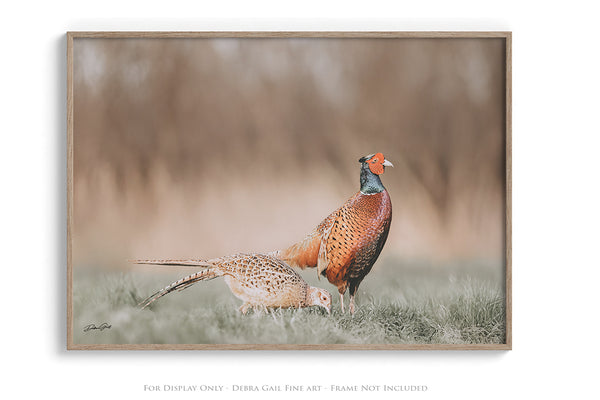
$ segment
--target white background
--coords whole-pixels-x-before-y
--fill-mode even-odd
[[[496,1],[493,5],[480,1],[343,2],[305,1],[285,5],[283,1],[216,2],[146,1],[71,2],[55,0],[36,4],[11,2],[3,5],[1,20],[1,150],[3,283],[1,324],[3,369],[0,392],[12,398],[60,397],[65,398],[205,398],[210,395],[195,393],[144,393],[144,384],[338,384],[389,384],[428,385],[427,393],[379,394],[383,398],[507,398],[511,395],[568,396],[590,399],[597,390],[598,322],[597,301],[599,217],[599,77],[597,12],[584,2],[572,1],[555,6],[546,2]],[[66,253],[66,30],[509,30],[513,32],[513,294],[514,350],[502,352],[65,352]],[[227,393],[213,396],[221,398],[280,398],[282,393]],[[346,398],[366,397],[364,393],[342,394]],[[322,397],[335,397],[327,391]]]

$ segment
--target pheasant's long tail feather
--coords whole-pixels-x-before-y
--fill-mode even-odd
[[[194,259],[150,259],[146,260],[130,260],[130,262],[137,264],[165,265],[168,266],[180,266],[203,267],[209,267],[215,265],[209,261]]]
[[[161,297],[176,290],[181,291],[200,281],[213,279],[219,276],[215,268],[208,268],[174,282],[168,286],[155,293],[140,303],[139,306],[143,309]]]

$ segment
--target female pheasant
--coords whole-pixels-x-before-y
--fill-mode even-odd
[[[269,253],[292,266],[302,268],[317,267],[317,273],[326,276],[329,282],[336,286],[339,292],[342,312],[344,312],[343,296],[349,288],[350,300],[349,309],[351,314],[355,313],[354,299],[358,286],[371,269],[378,257],[387,239],[392,217],[392,209],[390,197],[380,179],[380,175],[384,173],[385,167],[394,165],[385,159],[381,152],[360,158],[361,167],[360,176],[360,190],[343,205],[326,218],[308,235],[301,241],[284,250]]]
[[[320,306],[325,308],[329,314],[331,307],[331,296],[328,291],[308,285],[300,275],[282,261],[270,256],[262,254],[238,254],[204,261],[200,260],[136,260],[135,263],[142,264],[174,265],[183,266],[204,267],[208,268],[179,280],[150,296],[139,305],[144,308],[161,297],[173,291],[186,289],[197,282],[223,276],[226,283],[234,295],[245,302],[239,309],[244,315],[250,308],[257,309]]]

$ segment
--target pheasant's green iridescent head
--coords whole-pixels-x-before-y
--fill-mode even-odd
[[[392,163],[385,159],[382,153],[375,153],[360,158],[359,161],[362,164],[361,167],[360,179],[361,187],[360,191],[364,194],[374,194],[382,192],[385,188],[381,182],[379,175],[383,174],[386,166],[394,167]]]

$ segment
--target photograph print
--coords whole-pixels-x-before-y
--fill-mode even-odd
[[[511,349],[510,32],[466,33],[307,33],[154,33],[80,32],[68,34],[68,261],[67,347],[74,349]]]

